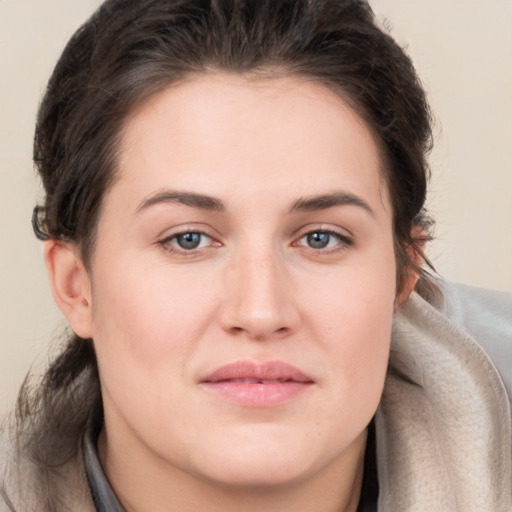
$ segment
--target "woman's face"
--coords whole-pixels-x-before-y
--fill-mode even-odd
[[[386,370],[395,297],[395,262],[392,231],[392,213],[377,145],[366,125],[341,98],[322,85],[297,78],[256,79],[218,73],[194,78],[157,94],[140,106],[126,121],[118,164],[118,179],[105,196],[90,273],[90,332],[97,353],[104,401],[107,448],[119,458],[164,469],[169,472],[219,484],[264,485],[297,482],[344,465],[360,456],[364,446],[365,428],[378,406]]]

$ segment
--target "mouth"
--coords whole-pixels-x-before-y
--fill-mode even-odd
[[[280,405],[296,398],[312,386],[315,381],[294,366],[280,361],[276,361],[259,364],[249,361],[239,361],[218,368],[200,381],[200,385],[206,390],[215,394],[219,397],[247,407],[270,407]]]

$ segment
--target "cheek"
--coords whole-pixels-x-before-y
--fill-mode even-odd
[[[368,265],[353,266],[342,271],[336,270],[324,280],[322,290],[313,279],[310,284],[309,305],[305,313],[308,325],[315,325],[321,334],[317,335],[324,345],[324,349],[329,353],[330,369],[326,372],[327,378],[332,379],[335,391],[343,400],[337,403],[341,409],[348,407],[360,408],[362,414],[373,414],[380,398],[386,373],[389,354],[395,297],[395,264],[392,251],[382,251],[378,258],[378,264],[372,259]]]
[[[134,265],[127,258],[110,265],[106,259],[103,266],[98,265],[94,281],[98,285],[93,287],[93,336],[102,381],[112,392],[129,388],[135,393],[140,389],[154,389],[157,395],[159,388],[169,390],[176,385],[176,380],[172,381],[172,376],[181,375],[188,359],[193,352],[198,340],[210,324],[214,309],[212,297],[215,296],[206,283],[199,283],[192,276],[163,271],[151,265]]]
[[[211,301],[207,283],[198,282],[198,277],[191,272],[175,272],[153,265],[146,265],[127,259],[113,265],[106,262],[94,276],[98,286],[93,287],[94,319],[96,330],[96,338],[109,342],[117,342],[134,351],[141,349],[141,356],[149,355],[148,344],[155,349],[173,346],[178,333],[183,344],[187,344],[188,339],[201,325],[200,319],[208,315],[207,306]]]
[[[391,300],[385,309],[379,301],[375,303],[369,298],[365,302],[354,305],[353,301],[342,313],[337,315],[335,332],[339,333],[335,337],[330,336],[332,360],[337,362],[343,376],[340,383],[351,396],[357,401],[357,397],[362,400],[369,399],[375,400],[380,395],[388,362],[392,323],[393,305]]]
[[[340,433],[340,425],[343,425],[343,434],[346,445],[357,437],[366,427],[375,413],[381,398],[387,369],[391,334],[391,308],[381,316],[374,314],[370,316],[354,310],[354,316],[349,316],[349,311],[340,318],[338,325],[341,335],[335,339],[331,338],[330,355],[330,365],[325,388],[331,392],[324,395],[318,410],[320,416],[321,411],[330,411],[329,422],[335,435],[335,444]]]

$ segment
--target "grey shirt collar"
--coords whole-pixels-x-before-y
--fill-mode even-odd
[[[118,500],[105,475],[100,463],[97,450],[97,443],[98,433],[94,428],[91,422],[88,426],[83,437],[82,446],[84,466],[88,482],[91,492],[96,512],[125,512]]]

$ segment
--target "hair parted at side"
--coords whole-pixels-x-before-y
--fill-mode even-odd
[[[423,212],[429,172],[426,157],[431,145],[430,113],[425,95],[410,59],[391,37],[378,26],[369,4],[363,0],[106,0],[69,41],[51,77],[38,113],[34,145],[34,161],[44,186],[46,201],[34,219],[39,235],[76,243],[86,267],[90,264],[103,197],[117,177],[117,155],[124,121],[135,106],[153,94],[194,74],[220,71],[273,75],[284,74],[300,76],[320,82],[339,94],[363,117],[381,145],[394,216],[394,229],[398,284],[406,266],[411,264],[404,250],[418,242],[410,237],[413,224],[429,227]],[[40,425],[46,422],[45,416],[59,413],[54,396],[72,393],[76,409],[91,407],[91,398],[100,407],[99,383],[92,341],[72,336],[64,352],[54,361],[35,395],[25,386],[20,395],[19,409],[20,425],[33,414],[40,414]],[[45,431],[47,436],[59,435],[68,440],[69,450],[60,450],[71,457],[77,445],[74,434],[86,419],[86,414],[78,414],[74,425],[50,423],[58,432]],[[41,448],[40,464],[52,464],[59,459],[48,442],[49,449]]]

